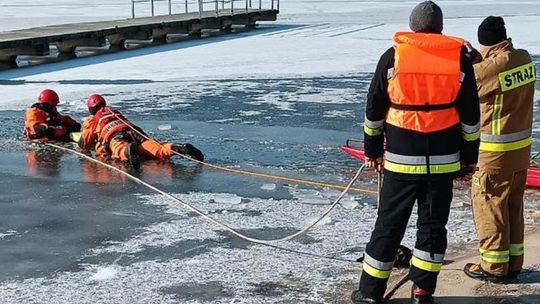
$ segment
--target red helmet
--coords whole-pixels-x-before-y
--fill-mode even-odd
[[[101,95],[97,94],[94,94],[90,95],[87,101],[87,106],[89,111],[91,111],[92,108],[96,108],[98,106],[106,106],[106,102],[104,98]]]
[[[40,94],[38,98],[38,102],[42,104],[47,104],[53,106],[57,106],[59,103],[59,98],[58,94],[54,91],[50,89],[44,89]]]

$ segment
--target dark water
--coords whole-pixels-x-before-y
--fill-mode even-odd
[[[223,80],[210,83],[183,83],[158,84],[159,90],[152,83],[136,90],[137,99],[125,98],[122,92],[105,97],[111,100],[123,99],[114,105],[133,121],[158,138],[175,142],[191,142],[204,151],[209,162],[264,172],[343,183],[343,173],[349,172],[358,164],[341,153],[338,148],[347,138],[360,134],[360,97],[365,91],[366,77],[356,76],[335,78],[242,80]],[[47,147],[23,144],[20,140],[23,113],[18,111],[0,111],[2,146],[0,150],[0,233],[9,234],[1,240],[0,253],[0,281],[50,275],[55,272],[76,271],[86,250],[110,241],[121,241],[139,232],[141,228],[167,219],[168,215],[162,213],[159,207],[141,204],[140,199],[132,193],[149,194],[148,190],[108,170],[69,154]],[[139,176],[164,190],[179,193],[198,192],[233,192],[240,196],[280,199],[292,197],[286,190],[269,193],[260,189],[261,180],[218,172],[176,159],[170,162],[146,161]],[[286,110],[279,110],[273,105],[262,102],[254,106],[265,95],[276,93],[280,102],[286,102],[289,96],[307,88],[310,97],[329,89],[354,91],[355,101],[341,104],[335,96],[321,102],[290,102]],[[195,94],[184,89],[195,86],[206,88],[213,85],[223,90],[218,95],[211,89]],[[350,117],[323,117],[327,111],[348,111]],[[86,113],[65,108],[63,113],[82,118]],[[160,131],[156,128],[161,124],[171,124],[172,130]],[[238,115],[244,111],[254,111],[249,117]],[[256,90],[237,90],[238,87],[256,88]],[[156,91],[167,91],[167,94],[157,94]]]

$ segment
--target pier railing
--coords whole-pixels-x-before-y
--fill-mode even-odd
[[[215,11],[216,15],[219,15],[220,11],[229,10],[233,15],[235,11],[241,11],[270,9],[279,11],[280,0],[131,0],[131,12],[132,18],[145,16],[168,15],[183,13],[194,13],[198,12],[200,17],[202,16],[203,12],[210,12]],[[141,16],[139,9],[143,9],[145,13]]]

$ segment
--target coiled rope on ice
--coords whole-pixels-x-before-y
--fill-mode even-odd
[[[338,204],[351,188],[358,179],[366,166],[364,164],[359,168],[355,175],[341,193],[330,206],[327,207],[316,220],[306,226],[299,231],[290,235],[276,239],[266,240],[250,237],[236,230],[228,225],[217,220],[178,198],[168,193],[163,191],[152,185],[118,168],[103,162],[78,151],[49,142],[42,143],[57,149],[72,153],[90,161],[101,165],[121,174],[134,181],[154,191],[179,204],[185,208],[199,215],[236,236],[246,241],[261,244],[270,244],[288,241],[306,233],[308,231],[328,215]]]

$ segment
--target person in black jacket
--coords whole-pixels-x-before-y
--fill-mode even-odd
[[[441,268],[447,245],[446,225],[452,200],[453,180],[460,172],[474,170],[478,157],[479,135],[479,102],[472,63],[467,57],[463,39],[442,35],[443,21],[441,8],[431,1],[424,1],[414,8],[410,17],[410,27],[413,33],[396,33],[394,39],[395,45],[383,54],[378,64],[368,93],[364,129],[366,165],[380,171],[385,170],[377,221],[364,255],[363,269],[359,287],[352,295],[353,303],[381,303],[391,271],[397,249],[403,237],[414,205],[418,203],[417,238],[411,262],[410,278],[413,282],[412,303],[432,304],[436,286],[437,276]]]

